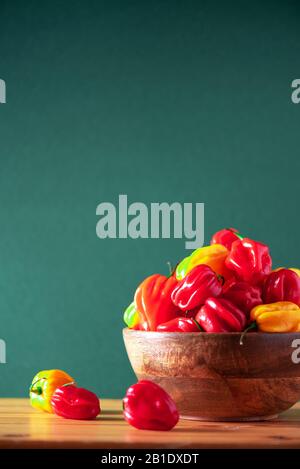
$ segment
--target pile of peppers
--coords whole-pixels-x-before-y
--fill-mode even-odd
[[[267,245],[243,236],[235,228],[225,228],[212,235],[210,245],[198,248],[178,263],[175,270],[168,276],[157,274],[147,277],[137,288],[133,301],[125,310],[124,321],[128,328],[142,331],[212,333],[244,332],[250,330],[272,333],[300,332],[300,269],[292,268],[282,268],[272,269],[272,259]]]

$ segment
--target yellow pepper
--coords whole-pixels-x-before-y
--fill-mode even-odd
[[[215,273],[222,276],[226,278],[228,277],[228,271],[225,265],[225,260],[229,252],[226,247],[220,244],[212,244],[214,245],[205,246],[197,249],[193,251],[191,255],[183,259],[178,265],[176,269],[176,278],[179,280],[183,279],[194,267],[201,264],[205,264],[209,266]]]
[[[35,408],[51,413],[53,412],[51,405],[51,398],[56,389],[61,386],[68,383],[74,383],[73,378],[62,370],[52,369],[54,370],[47,370],[41,371],[34,376],[30,389],[30,395],[31,405]]]
[[[300,269],[296,268],[288,268],[288,270],[294,271],[300,278]],[[286,267],[280,267],[275,269],[274,268],[273,272],[280,270]]]
[[[251,310],[250,317],[251,320],[256,322],[258,329],[263,332],[285,333],[290,332],[300,332],[300,308],[294,303],[286,301],[278,302],[267,304],[258,305]]]

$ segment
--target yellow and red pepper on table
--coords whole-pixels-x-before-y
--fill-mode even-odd
[[[272,259],[267,245],[242,236],[236,229],[231,228],[221,230],[213,235],[210,245],[199,248],[179,263],[170,277],[158,274],[146,278],[137,288],[133,301],[124,313],[124,321],[129,328],[137,330],[167,332],[205,332],[209,333],[230,332],[242,332],[250,328],[263,332],[300,332],[300,269],[292,268],[281,268],[272,270]]]
[[[33,378],[29,391],[31,404],[34,408],[63,417],[67,419],[84,420],[91,420],[96,418],[101,412],[99,399],[97,395],[86,389],[77,387],[70,375],[61,370],[54,369],[41,371]],[[123,414],[126,421],[131,425],[138,429],[146,430],[167,431],[172,429],[177,423],[179,419],[179,413],[173,400],[169,394],[157,384],[147,380],[143,380],[129,387],[123,400]]]

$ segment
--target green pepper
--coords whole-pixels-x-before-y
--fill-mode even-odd
[[[130,329],[135,328],[138,326],[139,322],[139,315],[137,310],[136,309],[135,304],[133,301],[127,308],[124,313],[124,314],[123,318],[125,323]]]

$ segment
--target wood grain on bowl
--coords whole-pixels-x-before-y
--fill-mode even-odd
[[[124,329],[123,333],[126,349],[133,369],[138,379],[149,379],[161,385],[174,399],[182,417],[210,420],[260,420],[272,418],[295,404],[300,398],[300,364],[293,363],[291,356],[294,349],[291,346],[294,339],[300,339],[300,333],[279,334],[251,333],[246,335],[243,346],[239,344],[240,333],[209,334],[205,333],[177,333],[136,331]]]

